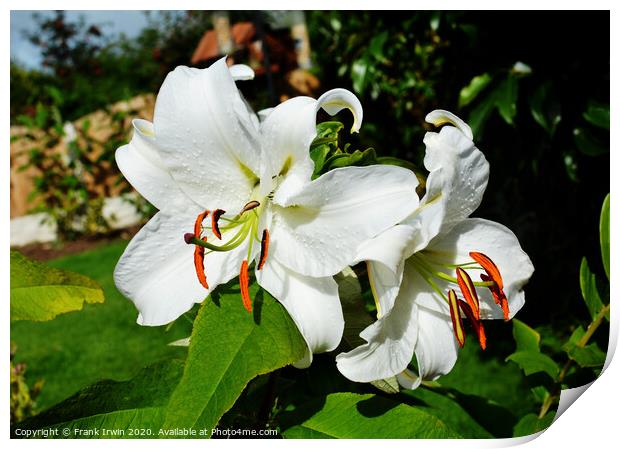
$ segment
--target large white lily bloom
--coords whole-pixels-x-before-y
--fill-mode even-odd
[[[408,170],[389,166],[353,167],[334,170],[311,182],[313,163],[309,156],[309,147],[316,134],[316,113],[321,107],[332,115],[344,108],[350,109],[355,117],[352,131],[357,132],[362,122],[362,108],[356,97],[344,89],[330,90],[317,100],[307,97],[293,98],[272,109],[261,123],[238,92],[234,80],[253,78],[253,72],[246,66],[227,67],[224,58],[203,70],[179,67],[168,75],[158,94],[153,122],[134,120],[134,134],[130,144],[117,149],[116,160],[124,176],[159,211],[131,241],[117,265],[113,276],[120,291],[134,302],[139,311],[138,324],[161,325],[172,321],[204,299],[213,289],[239,275],[244,305],[251,311],[251,302],[247,289],[249,265],[256,259],[256,281],[284,305],[307,341],[310,350],[300,365],[310,364],[311,353],[333,350],[341,340],[344,323],[336,284],[332,277],[353,261],[360,244],[384,231],[409,215],[419,205],[414,193],[418,181]]]
[[[459,306],[475,329],[482,347],[487,346],[481,319],[510,318],[524,305],[523,287],[533,273],[532,263],[513,233],[502,224],[468,216],[479,206],[488,181],[489,165],[484,156],[474,145],[471,129],[460,119],[447,111],[435,110],[426,117],[427,121],[437,126],[447,124],[438,132],[428,132],[425,137],[426,152],[424,163],[429,172],[425,194],[418,209],[400,224],[361,246],[356,260],[368,260],[369,277],[377,303],[378,320],[360,334],[368,343],[337,356],[338,369],[351,380],[365,382],[396,376],[403,387],[416,388],[422,380],[433,380],[450,371],[456,362],[459,344],[465,343]],[[417,361],[418,374],[407,369],[415,353]],[[458,300],[456,291],[466,300]]]

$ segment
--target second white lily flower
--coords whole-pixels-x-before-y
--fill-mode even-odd
[[[425,194],[418,209],[400,224],[361,246],[356,260],[368,262],[369,277],[377,303],[377,321],[360,333],[367,343],[337,357],[338,369],[353,381],[366,382],[397,376],[400,384],[415,389],[423,379],[433,380],[450,371],[457,360],[458,346],[464,345],[465,337],[462,316],[471,324],[482,348],[487,347],[482,319],[511,318],[524,304],[523,288],[533,273],[532,263],[520,246],[517,237],[506,227],[496,222],[468,217],[479,205],[488,182],[489,164],[473,142],[471,128],[460,119],[447,111],[435,110],[426,117],[426,121],[437,126],[449,123],[439,133],[430,132],[425,135],[426,152],[424,163],[429,172]],[[417,374],[408,368],[415,354],[417,361]]]
[[[330,90],[317,100],[307,97],[297,97],[280,104],[260,123],[235,86],[234,79],[249,79],[254,75],[247,66],[233,66],[229,71],[224,59],[203,70],[180,67],[168,75],[158,95],[153,124],[136,120],[132,142],[118,150],[116,156],[119,167],[130,183],[159,210],[131,241],[115,270],[115,282],[120,291],[134,302],[139,311],[138,323],[145,325],[162,325],[174,320],[204,298],[219,285],[239,275],[244,305],[251,310],[251,299],[248,292],[248,268],[255,260],[257,282],[283,304],[307,341],[309,352],[297,366],[308,366],[314,353],[333,350],[340,342],[344,325],[337,285],[332,277],[353,261],[360,244],[388,229],[412,213],[419,204],[415,192],[417,180],[411,171],[392,166],[353,167],[336,169],[311,182],[313,163],[309,156],[309,147],[316,134],[316,113],[321,107],[332,115],[344,108],[350,109],[355,117],[352,131],[357,132],[362,122],[362,108],[356,97],[344,89]]]

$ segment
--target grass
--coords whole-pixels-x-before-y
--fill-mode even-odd
[[[105,303],[86,305],[83,310],[62,315],[48,322],[31,322],[23,321],[11,323],[11,341],[17,344],[15,360],[27,364],[26,377],[29,385],[42,378],[45,382],[37,403],[37,409],[42,410],[68,397],[83,387],[103,379],[125,380],[130,378],[142,368],[164,358],[184,356],[185,348],[167,346],[170,342],[189,336],[192,324],[181,318],[167,331],[164,327],[143,327],[136,324],[137,312],[133,304],[116,290],[112,277],[114,267],[128,242],[120,241],[81,253],[47,262],[52,266],[81,273],[95,279],[104,288]]]

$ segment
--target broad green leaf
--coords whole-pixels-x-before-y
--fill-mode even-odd
[[[462,108],[466,106],[471,103],[486,86],[491,82],[492,78],[488,73],[484,73],[484,74],[476,76],[471,80],[469,84],[461,89],[459,96],[458,107]]]
[[[518,319],[513,319],[513,336],[517,346],[516,351],[527,351],[540,352],[539,346],[541,337],[539,333]]]
[[[434,416],[415,407],[370,394],[334,393],[318,399],[295,411],[281,415],[282,435],[286,438],[459,438],[459,435]]]
[[[600,233],[600,241],[602,260],[603,264],[608,280],[610,279],[610,230],[609,226],[610,216],[610,194],[607,194],[603,204],[601,212],[599,229]]]
[[[165,415],[165,408],[171,393],[181,377],[183,366],[180,360],[170,360],[147,367],[131,380],[122,382],[106,380],[87,387],[71,397],[34,417],[19,424],[19,429],[59,429],[58,437],[71,438],[106,438],[157,437]],[[141,433],[132,435],[131,430],[143,429]],[[108,431],[117,430],[111,434],[105,434],[104,429]]]
[[[553,136],[561,119],[561,107],[554,94],[552,84],[547,82],[538,87],[529,99],[530,111],[535,121],[551,136]]]
[[[600,297],[599,292],[597,287],[596,276],[591,272],[586,258],[583,256],[580,267],[580,284],[582,295],[592,319],[594,319],[599,312],[604,306]]]
[[[43,263],[31,260],[16,251],[10,251],[10,312],[11,320],[22,320],[45,321],[49,320],[60,314],[82,309],[84,303],[102,303],[104,299],[103,291],[96,282],[83,275],[50,267]]]
[[[182,379],[172,395],[163,427],[167,429],[180,428],[214,428],[223,414],[230,409],[250,380],[259,375],[270,372],[299,360],[304,356],[307,347],[296,326],[284,308],[274,298],[254,284],[249,288],[253,300],[253,313],[249,313],[244,309],[237,287],[230,284],[223,287],[221,295],[214,293],[201,307],[195,320]]]
[[[606,357],[606,353],[600,349],[597,343],[593,343],[589,344],[584,347],[580,346],[579,342],[585,334],[583,327],[579,326],[574,331],[569,339],[563,347],[569,357],[582,367],[599,367],[604,364]]]
[[[606,357],[606,353],[599,348],[597,343],[592,343],[583,347],[576,346],[568,353],[570,358],[582,367],[600,367],[604,365]]]
[[[503,437],[512,436],[512,428],[517,419],[509,411],[497,405],[491,403],[486,399],[473,395],[460,394],[457,390],[450,389],[434,391],[434,389],[418,388],[414,390],[403,390],[402,394],[408,397],[414,398],[413,406],[435,416],[464,438],[482,438]],[[490,425],[493,431],[485,427]],[[498,426],[504,426],[498,430]]]
[[[516,77],[509,74],[496,89],[496,104],[498,111],[506,123],[513,125],[514,123],[514,118],[517,112],[516,104],[518,95],[518,81]]]
[[[546,429],[551,425],[555,416],[555,412],[549,412],[541,419],[535,414],[532,413],[525,416],[515,425],[513,436],[518,437],[530,435]]]
[[[573,131],[573,139],[578,150],[582,153],[589,156],[598,156],[609,153],[609,145],[603,143],[588,130],[581,127],[576,127]]]
[[[602,105],[593,103],[589,103],[587,110],[584,112],[583,116],[585,120],[598,127],[608,130],[610,129],[610,110],[609,105]]]
[[[545,372],[553,379],[555,379],[559,372],[559,368],[556,362],[548,356],[539,352],[533,351],[519,351],[512,354],[505,359],[508,361],[513,361],[524,371],[527,376],[539,372]]]

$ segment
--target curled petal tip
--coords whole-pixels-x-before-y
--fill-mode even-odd
[[[322,108],[328,113],[333,116],[340,111],[345,108],[349,109],[353,115],[354,121],[351,129],[351,133],[357,133],[361,127],[363,116],[363,108],[358,98],[351,92],[345,89],[337,88],[326,92],[317,100],[317,109]]]
[[[454,126],[458,129],[467,137],[471,140],[473,140],[473,133],[471,129],[464,121],[454,114],[448,111],[439,109],[431,112],[426,116],[425,121],[432,124],[436,126],[440,126],[446,124],[450,124]]]

